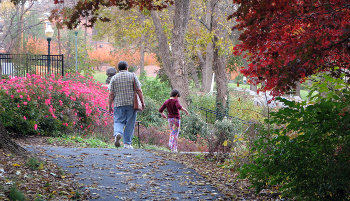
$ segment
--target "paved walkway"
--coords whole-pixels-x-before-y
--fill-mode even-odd
[[[221,200],[224,196],[208,183],[206,182],[204,178],[191,169],[186,168],[185,166],[176,162],[167,160],[141,149],[136,149],[132,150],[126,149],[108,149],[86,148],[39,147],[27,147],[27,149],[40,152],[67,171],[75,175],[78,180],[88,188],[94,197],[92,200],[106,201],[119,200]]]

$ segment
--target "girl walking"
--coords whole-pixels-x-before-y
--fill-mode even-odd
[[[170,98],[166,100],[160,108],[159,111],[161,114],[163,118],[169,118],[168,119],[168,120],[170,131],[169,146],[172,152],[177,152],[177,146],[178,136],[180,128],[180,118],[181,120],[180,114],[180,110],[183,110],[188,116],[188,111],[183,107],[179,103],[178,99],[180,96],[179,90],[174,89],[171,91]],[[166,108],[169,116],[167,117],[163,114],[163,112]]]

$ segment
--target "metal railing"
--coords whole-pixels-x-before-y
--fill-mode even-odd
[[[241,119],[237,117],[231,116],[227,113],[222,113],[217,111],[202,107],[198,107],[199,110],[205,111],[206,117],[206,121],[208,124],[208,113],[215,115],[216,117],[216,119],[218,119],[217,117],[225,117],[232,120],[236,120],[242,122],[244,124],[254,124],[254,122],[246,121]]]
[[[61,55],[42,55],[20,54],[0,54],[0,62],[2,71],[2,75],[25,77],[27,73],[32,74],[42,75],[43,76],[53,74],[60,75],[64,76],[64,58],[63,54]]]
[[[206,121],[207,125],[209,123],[208,120],[208,114],[210,114],[215,115],[215,119],[219,119],[218,117],[226,118],[236,122],[236,124],[238,124],[240,125],[235,128],[235,134],[244,133],[246,133],[249,129],[249,128],[255,124],[255,122],[248,121],[241,119],[237,117],[231,116],[227,113],[222,113],[217,111],[202,107],[198,107],[199,110],[205,111]]]

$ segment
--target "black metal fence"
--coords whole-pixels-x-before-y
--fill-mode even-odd
[[[254,124],[254,122],[251,122],[243,120],[237,117],[231,116],[230,115],[226,113],[226,114],[213,110],[206,108],[202,107],[198,107],[199,110],[205,111],[206,120],[207,124],[210,118],[210,115],[214,115],[215,119],[223,118],[226,117],[227,119],[236,120],[242,122],[244,124]]]
[[[64,58],[63,54],[61,55],[42,55],[20,54],[0,54],[0,62],[2,71],[2,75],[25,77],[27,73],[32,74],[42,75],[43,76],[53,74],[60,75],[64,76]]]
[[[207,124],[212,121],[209,120],[217,119],[221,119],[225,117],[226,118],[232,121],[234,121],[237,126],[235,129],[236,130],[235,133],[237,134],[241,134],[247,132],[249,128],[255,124],[255,122],[248,121],[241,119],[237,117],[231,116],[229,114],[225,113],[221,113],[217,111],[202,107],[198,107],[198,109],[205,112],[206,122]]]

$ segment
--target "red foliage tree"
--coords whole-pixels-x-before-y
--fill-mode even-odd
[[[236,18],[238,24],[234,27],[243,33],[240,36],[241,43],[234,47],[234,54],[239,55],[244,55],[250,63],[248,67],[241,72],[257,83],[264,83],[264,89],[268,90],[272,89],[276,95],[289,89],[294,86],[296,82],[301,81],[306,77],[318,72],[329,71],[336,77],[341,72],[348,73],[350,57],[350,0],[233,0],[234,3],[239,5],[238,10],[229,17]]]

